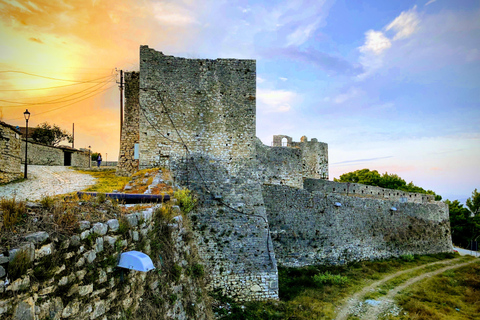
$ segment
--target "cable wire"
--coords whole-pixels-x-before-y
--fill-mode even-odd
[[[98,88],[87,93],[86,95],[92,93],[101,88],[105,85],[112,81],[108,81],[104,82],[98,83],[84,90],[79,91],[75,93],[71,94],[64,95],[63,97],[55,99],[49,101],[34,103],[17,102],[6,100],[0,99],[0,101],[9,103],[22,104],[19,106],[0,106],[0,107],[7,108],[15,108],[29,106],[41,105],[50,104],[54,104],[67,102],[75,100],[85,96],[85,95],[80,96],[72,99],[62,100],[63,99],[77,95],[86,91],[88,91],[92,89],[93,88],[98,87]]]
[[[88,99],[97,95],[110,89],[114,87],[116,87],[116,85],[113,85],[101,91],[97,92],[94,94],[89,96],[82,99],[66,105],[52,109],[42,112],[36,113],[32,113],[32,115],[38,115],[43,114],[57,110],[70,106],[77,103]],[[7,121],[23,119],[23,117],[19,117],[19,118],[8,119]]]
[[[22,71],[8,70],[3,70],[5,71],[0,71],[0,73],[18,73],[33,76],[41,78],[59,81],[69,82],[82,83],[87,83],[92,81],[96,81],[112,76],[110,75],[99,78],[91,80],[82,80],[80,81],[76,80],[62,79],[44,76],[26,72]]]

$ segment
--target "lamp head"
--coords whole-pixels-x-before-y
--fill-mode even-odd
[[[25,120],[27,120],[28,121],[30,117],[30,113],[27,108],[26,111],[24,113]]]

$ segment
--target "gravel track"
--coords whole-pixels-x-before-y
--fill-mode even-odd
[[[389,275],[382,279],[374,282],[356,293],[341,307],[337,314],[336,320],[346,320],[350,314],[357,313],[356,311],[362,310],[361,315],[359,315],[360,319],[365,319],[370,320],[377,319],[380,313],[384,313],[387,309],[396,307],[392,299],[402,290],[403,290],[408,286],[425,278],[439,274],[447,270],[464,266],[477,261],[475,260],[469,262],[458,264],[461,258],[439,261],[400,271],[396,273]],[[391,290],[386,296],[380,298],[374,303],[365,303],[363,297],[369,292],[373,291],[378,287],[388,281],[403,274],[408,273],[430,266],[439,264],[445,264],[450,265],[432,272],[427,272],[421,275],[412,278]]]
[[[53,196],[83,190],[91,185],[95,184],[96,179],[89,175],[76,172],[76,171],[67,167],[59,166],[46,166],[28,165],[28,180],[17,183],[8,184],[0,187],[0,198],[14,198],[20,200],[28,200],[32,201],[39,200],[45,196]]]

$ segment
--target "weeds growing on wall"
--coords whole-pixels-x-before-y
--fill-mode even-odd
[[[26,273],[31,264],[31,263],[28,252],[26,250],[22,249],[17,252],[13,260],[9,263],[8,268],[8,273],[12,280],[16,279],[20,277]]]
[[[2,211],[3,223],[3,227],[9,230],[13,230],[15,225],[20,222],[25,214],[26,210],[24,202],[17,202],[14,198],[10,199],[0,199],[0,210]]]
[[[191,192],[190,190],[186,189],[180,189],[174,193],[174,197],[179,201],[179,205],[183,212],[187,214],[188,213],[192,211],[195,207],[196,206],[197,200]]]

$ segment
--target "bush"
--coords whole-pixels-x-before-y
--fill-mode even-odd
[[[415,259],[414,255],[410,254],[408,254],[400,256],[400,259],[406,262],[410,262],[415,260]]]
[[[52,197],[46,195],[45,197],[44,195],[40,201],[41,206],[47,209],[51,209],[54,205],[55,201]]]
[[[321,273],[313,276],[313,280],[316,285],[318,286],[322,286],[326,284],[335,285],[344,285],[348,283],[348,277],[339,275],[335,275],[328,273],[330,272],[324,272],[326,273]]]
[[[13,230],[14,225],[20,222],[22,216],[26,210],[24,202],[16,202],[15,198],[9,200],[7,199],[2,199],[0,202],[0,208],[3,213],[3,222],[4,226],[8,229]]]
[[[197,201],[197,199],[193,197],[190,190],[186,189],[180,189],[174,193],[174,196],[179,202],[180,207],[184,213],[188,213],[194,209],[196,205]]]

